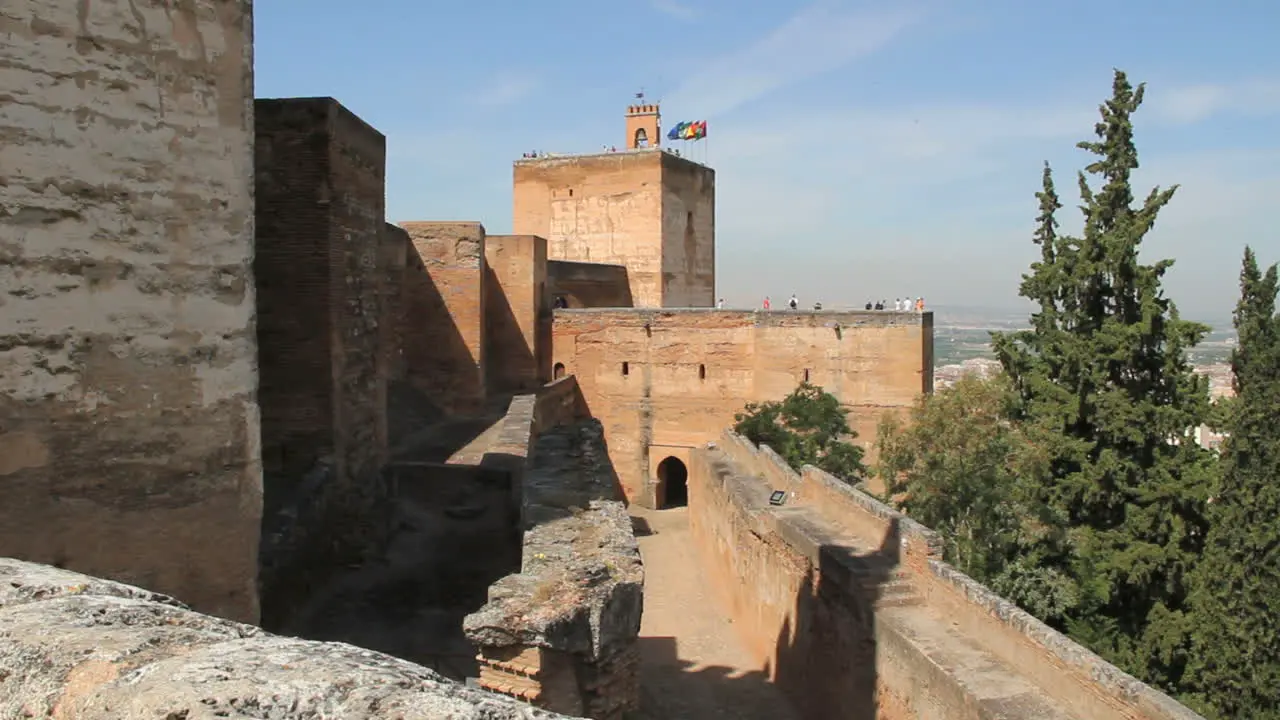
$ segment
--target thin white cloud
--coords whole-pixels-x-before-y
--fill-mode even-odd
[[[650,5],[656,12],[681,21],[688,22],[698,19],[699,12],[695,7],[677,0],[650,0]]]
[[[1074,144],[1088,135],[1097,118],[1096,99],[1083,96],[994,104],[924,104],[886,108],[813,109],[800,108],[720,122],[709,161],[717,168],[718,233],[723,239],[720,259],[726,271],[719,280],[727,296],[765,293],[773,276],[787,286],[799,283],[830,304],[862,301],[842,290],[849,283],[870,295],[896,294],[900,288],[929,288],[923,294],[952,302],[1013,302],[1018,276],[1035,253],[1030,239],[1041,160],[1050,160],[1056,169],[1065,231],[1078,229],[1074,172],[1088,161]],[[1153,257],[1177,257],[1168,288],[1184,309],[1207,308],[1215,313],[1230,304],[1242,244],[1280,247],[1280,232],[1269,228],[1270,209],[1280,192],[1280,141],[1231,151],[1210,149],[1184,154],[1150,146],[1143,137],[1146,130],[1161,128],[1167,148],[1169,132],[1200,132],[1179,127],[1240,115],[1280,114],[1267,91],[1275,85],[1262,80],[1209,86],[1222,90],[1152,87],[1137,120],[1143,166],[1134,178],[1140,197],[1152,186],[1182,185],[1172,205],[1164,211],[1146,251]],[[757,268],[742,258],[774,247],[787,240],[792,266]]]
[[[696,109],[701,117],[715,117],[766,95],[786,85],[838,69],[887,45],[921,17],[918,11],[901,7],[875,10],[841,8],[839,3],[820,1],[797,13],[765,36],[747,47],[703,64],[704,69],[687,80],[665,101],[669,106]]]
[[[512,71],[508,71],[500,74],[493,78],[487,86],[481,88],[472,96],[472,100],[475,104],[487,107],[496,107],[507,106],[523,100],[538,90],[542,83],[541,79],[531,73]]]
[[[1223,114],[1266,115],[1280,112],[1280,81],[1268,79],[1248,79],[1217,84],[1207,83],[1172,88],[1164,91],[1149,91],[1149,106],[1166,121],[1187,124],[1200,122],[1212,116]]]

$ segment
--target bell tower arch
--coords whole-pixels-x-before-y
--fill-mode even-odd
[[[626,116],[626,141],[625,148],[630,149],[640,149],[660,146],[661,134],[660,111],[658,104],[639,104],[628,106]]]

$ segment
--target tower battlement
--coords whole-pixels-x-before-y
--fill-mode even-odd
[[[548,259],[626,266],[635,305],[645,307],[711,307],[714,303],[715,269],[714,170],[660,149],[656,141],[660,133],[658,104],[629,106],[625,117],[628,143],[625,150],[585,155],[526,158],[513,164],[513,232],[547,238]]]

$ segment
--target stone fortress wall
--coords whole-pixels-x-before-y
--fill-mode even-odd
[[[803,717],[950,718],[1089,718],[1093,720],[1190,720],[1200,717],[1169,697],[1131,677],[943,562],[936,534],[849,485],[811,466],[798,474],[767,447],[757,447],[728,430],[719,439],[693,451],[690,479],[690,522],[697,552],[735,629]],[[770,501],[774,491],[784,494],[781,505]]]
[[[259,99],[255,104],[255,275],[259,369],[258,400],[262,415],[264,514],[269,530],[260,582],[263,601],[263,623],[270,628],[306,601],[313,588],[327,581],[329,569],[359,562],[378,551],[390,530],[385,523],[370,524],[363,519],[385,513],[390,494],[380,473],[388,460],[386,344],[392,340],[383,333],[384,278],[395,260],[384,253],[385,138],[331,98]]]
[[[313,637],[352,639],[447,671],[451,660],[477,661],[480,686],[560,711],[612,719],[634,707],[643,574],[625,503],[665,504],[663,460],[690,470],[691,511],[709,573],[726,588],[725,603],[785,686],[864,674],[901,716],[926,716],[932,708],[980,718],[987,699],[952,691],[969,655],[931,655],[937,684],[908,692],[921,637],[878,640],[870,667],[837,647],[768,645],[780,622],[818,623],[828,611],[779,616],[780,599],[795,600],[795,568],[811,563],[819,598],[847,585],[895,586],[884,608],[922,606],[963,623],[955,637],[981,636],[986,651],[1056,703],[1068,687],[1088,696],[1063,710],[1077,716],[1177,718],[1149,688],[1071,662],[1054,639],[1021,620],[1000,625],[972,609],[984,589],[951,577],[905,519],[895,524],[906,545],[884,544],[867,515],[830,500],[827,517],[761,507],[753,474],[720,469],[757,456],[706,448],[746,400],[777,400],[806,378],[839,394],[869,444],[875,417],[931,390],[932,317],[928,314],[710,311],[714,298],[714,172],[657,148],[516,162],[515,236],[488,236],[480,222],[384,222],[386,138],[329,97],[253,101],[251,5],[247,0],[194,0],[171,9],[107,0],[61,11],[39,0],[15,0],[0,13],[8,42],[0,47],[0,173],[0,267],[7,293],[0,308],[0,472],[8,490],[0,524],[1,574],[0,709],[81,717],[198,712],[266,706],[289,718],[321,706],[336,717],[374,717],[374,707],[400,706],[406,717],[550,717],[372,650],[272,636],[239,621]],[[456,576],[470,589],[431,611],[454,625],[462,651],[445,658],[412,613]],[[812,549],[823,529],[885,557],[843,575]],[[850,493],[841,483],[806,483],[796,479],[796,503],[821,492]],[[854,712],[830,686],[813,691]],[[552,310],[561,294],[583,309]],[[769,569],[783,547],[788,571]],[[895,627],[876,605],[878,627]]]
[[[780,400],[804,380],[826,388],[849,407],[849,420],[862,445],[870,452],[882,414],[907,410],[921,394],[932,390],[932,313],[816,311],[763,312],[703,309],[635,309],[556,310],[553,331],[553,362],[567,374],[577,376],[590,411],[604,422],[610,450],[629,499],[647,507],[666,507],[666,481],[658,468],[669,457],[687,466],[690,450],[718,436],[748,401]]]
[[[257,542],[262,502],[257,347],[255,336],[252,32],[248,3],[204,1],[173,8],[117,2],[85,4],[6,0],[0,18],[0,260],[0,461],[0,553],[109,577],[183,598],[198,609],[246,622],[258,621]]]

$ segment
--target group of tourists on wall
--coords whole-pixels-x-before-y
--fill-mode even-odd
[[[909,297],[895,298],[892,310],[900,312],[923,312],[925,308],[923,297],[917,297],[914,301]],[[886,299],[876,302],[868,301],[865,305],[864,310],[885,310],[889,309]]]
[[[900,312],[923,312],[925,308],[923,297],[917,297],[914,301],[909,297],[894,299],[892,310]],[[870,301],[865,304],[865,310],[884,310],[889,309],[887,301],[882,300],[874,303]],[[800,310],[798,297],[794,292],[787,302],[787,310]],[[772,305],[770,296],[765,296],[762,302],[762,309],[768,311],[772,309]],[[725,309],[725,298],[720,298],[716,304],[716,309]],[[823,307],[822,302],[814,302],[813,311],[821,311]]]

